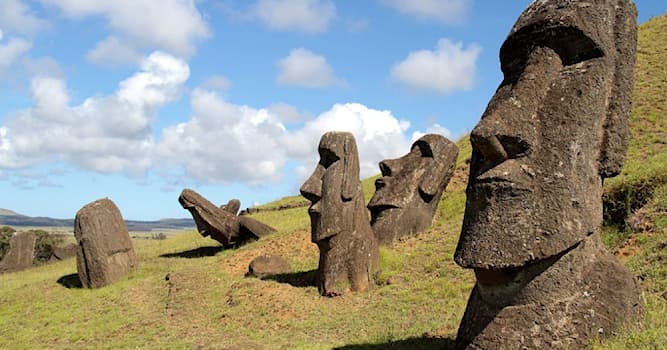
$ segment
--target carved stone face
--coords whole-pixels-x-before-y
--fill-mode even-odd
[[[398,237],[423,230],[430,225],[439,200],[452,175],[458,153],[456,145],[440,135],[428,134],[414,142],[409,153],[400,158],[383,160],[379,165],[382,175],[375,183],[376,190],[368,205],[372,218],[371,224],[376,235],[380,242],[388,242]]]
[[[601,223],[601,210],[602,178],[619,173],[627,144],[627,113],[630,108],[633,56],[624,57],[623,53],[632,48],[614,42],[614,33],[607,30],[607,19],[616,17],[610,11],[614,7],[601,4],[579,7],[574,2],[571,10],[551,9],[562,2],[533,2],[518,21],[501,49],[501,61],[504,79],[479,122],[471,133],[472,155],[463,228],[455,258],[461,266],[488,269],[511,268],[554,256],[571,247],[591,233]],[[622,30],[626,23],[622,22],[615,28]]]
[[[345,132],[328,132],[322,136],[318,149],[320,160],[313,173],[304,183],[300,190],[301,194],[312,203],[308,211],[311,219],[312,242],[317,242],[340,233],[353,230],[353,221],[355,206],[353,198],[360,195],[359,162],[356,143],[352,134]]]

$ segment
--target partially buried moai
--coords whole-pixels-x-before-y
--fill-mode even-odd
[[[113,283],[134,269],[137,265],[137,258],[133,248],[132,242],[119,209],[110,199],[105,198],[90,203],[81,208],[76,214],[74,226],[74,234],[78,244],[77,259],[77,270],[79,278],[83,286],[89,288],[98,288]]]
[[[476,281],[457,335],[456,349],[513,349],[574,348],[585,345],[591,337],[611,335],[625,324],[639,322],[642,309],[637,285],[630,272],[602,247],[599,231],[602,220],[602,179],[618,174],[622,167],[629,136],[628,124],[636,47],[636,8],[630,0],[582,1],[558,0],[540,0],[532,3],[521,15],[502,47],[500,57],[504,79],[479,122],[471,133],[472,155],[463,227],[454,260],[462,267],[474,269]]]
[[[377,242],[371,229],[359,177],[359,163],[357,147],[353,134],[346,132],[327,132],[321,138],[318,149],[320,160],[313,173],[300,188],[300,193],[312,203],[308,210],[311,222],[312,241],[317,244],[320,252],[318,271],[318,288],[321,294],[327,296],[336,296],[348,291],[361,291],[367,289],[371,283],[378,264],[379,254]]]
[[[32,232],[14,232],[9,243],[9,249],[0,262],[0,273],[19,271],[31,267],[33,264],[36,242],[36,235]]]
[[[382,160],[379,165],[382,175],[375,183],[376,190],[368,205],[371,215],[371,226],[380,244],[387,244],[398,238],[411,235],[427,229],[431,224],[440,199],[453,174],[458,154],[458,147],[452,142],[440,135],[428,133],[414,142],[409,153],[400,158]]]

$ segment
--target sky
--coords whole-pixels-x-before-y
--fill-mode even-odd
[[[336,0],[0,0],[0,206],[25,215],[70,218],[86,203],[108,196],[117,204],[126,219],[145,220],[189,216],[176,201],[183,188],[193,188],[217,205],[237,197],[245,208],[294,194],[318,162],[317,145],[324,131],[352,131],[358,143],[362,178],[379,173],[378,161],[407,153],[412,142],[425,133],[439,133],[455,141],[474,127],[502,78],[497,54],[510,29],[530,0]],[[667,12],[667,0],[636,0],[640,23]]]

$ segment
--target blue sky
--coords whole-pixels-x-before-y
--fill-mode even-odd
[[[437,132],[455,140],[474,127],[501,79],[497,52],[515,20],[530,1],[460,0],[338,0],[86,0],[0,0],[0,206],[26,215],[71,218],[82,205],[104,196],[114,200],[126,219],[153,219],[188,216],[176,200],[183,187],[193,188],[218,205],[239,197],[243,208],[298,193],[298,188],[317,162],[316,145],[323,131],[344,130],[354,132],[359,147],[363,177],[379,173],[377,162],[406,153],[412,141],[424,132]],[[667,12],[666,0],[637,0],[640,23]]]

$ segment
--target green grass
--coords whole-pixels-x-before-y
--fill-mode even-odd
[[[317,265],[318,250],[310,241],[309,224],[306,207],[277,211],[262,211],[252,216],[278,229],[275,234],[235,249],[220,250],[215,242],[192,232],[169,236],[164,240],[133,239],[141,266],[115,284],[96,290],[67,288],[56,281],[76,273],[75,259],[44,265],[23,272],[0,275],[0,349],[59,348],[290,349],[330,349],[337,346],[346,349],[416,349],[451,348],[475,277],[471,272],[457,266],[452,258],[459,235],[465,203],[465,184],[471,149],[467,137],[459,141],[460,152],[455,175],[440,203],[433,225],[428,231],[381,249],[381,270],[375,286],[367,292],[346,295],[338,298],[321,298],[314,286],[298,286]],[[667,156],[664,133],[667,128],[666,106],[667,16],[661,16],[641,26],[635,102],[631,120],[633,138],[623,175],[605,182],[606,206],[618,208],[616,221],[610,220],[603,231],[603,240],[636,275],[640,276],[645,309],[644,328],[623,330],[617,337],[591,343],[593,349],[657,349],[667,344],[667,303],[661,296],[667,289]],[[260,254],[279,254],[289,261],[294,271],[281,282],[244,277],[249,261]],[[641,208],[652,224],[650,232],[630,232],[624,222]],[[268,209],[290,204],[306,204],[303,198],[294,196],[261,206]],[[374,189],[375,176],[362,182],[367,201]]]

